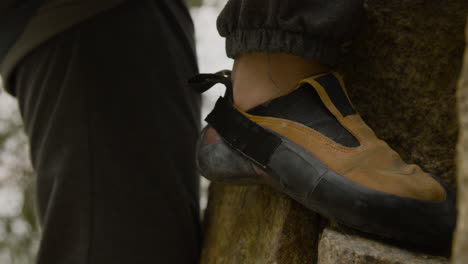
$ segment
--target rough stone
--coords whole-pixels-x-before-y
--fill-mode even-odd
[[[412,0],[397,0],[393,1],[367,0],[366,5],[367,20],[342,68],[352,101],[366,122],[373,128],[377,135],[391,145],[407,162],[419,164],[427,171],[438,175],[455,187],[455,159],[458,130],[458,122],[456,110],[456,89],[464,48],[464,35],[465,23],[468,6],[466,1]]]
[[[282,194],[276,192],[266,186],[228,186],[220,184],[213,184],[210,189],[209,205],[205,217],[205,246],[202,253],[202,264],[251,264],[269,264],[273,263],[282,264],[310,264],[315,263],[318,228],[318,215],[304,209],[303,207]]]
[[[320,239],[318,251],[318,264],[449,264],[447,258],[430,256],[425,254],[412,252],[407,250],[358,236],[345,234],[331,228],[326,228],[323,232]]]
[[[464,65],[460,77],[458,95],[458,103],[459,117],[461,129],[459,137],[458,154],[458,219],[455,243],[453,254],[453,264],[464,264],[468,263],[468,44],[465,52]],[[466,32],[467,44],[468,42],[468,25],[467,23]]]

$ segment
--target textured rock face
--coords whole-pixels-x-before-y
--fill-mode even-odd
[[[318,228],[318,215],[306,210],[300,205],[283,195],[263,186],[248,187],[213,184],[211,188],[209,201],[210,205],[205,215],[205,224],[206,228],[205,239],[205,246],[203,250],[201,264],[221,264],[225,263],[240,264],[268,264],[272,263],[285,264],[295,263],[302,264],[315,263]]]
[[[463,264],[468,263],[468,44],[465,53],[464,66],[460,76],[458,96],[458,106],[460,123],[461,129],[459,138],[458,153],[458,208],[459,212],[455,242],[453,262],[455,264]],[[467,24],[466,32],[467,44],[468,42],[468,26]]]
[[[450,184],[455,185],[455,148],[457,140],[458,124],[456,109],[455,91],[461,65],[464,46],[464,29],[468,6],[465,1],[415,0],[398,0],[392,1],[366,0],[367,21],[345,61],[340,67],[345,76],[350,96],[356,108],[379,137],[385,140],[408,162],[420,164],[426,171],[440,175]],[[206,218],[206,237],[202,263],[317,263],[317,239],[321,237],[319,263],[329,264],[350,263],[379,263],[392,264],[445,263],[443,258],[438,259],[390,247],[384,244],[337,233],[328,229],[320,236],[317,217],[286,197],[265,187],[233,187],[213,185]],[[338,258],[333,255],[340,251]],[[391,253],[393,257],[384,256]]]
[[[416,253],[379,242],[360,237],[345,234],[330,228],[326,228],[321,235],[318,252],[318,264],[400,264],[408,263],[409,264],[448,264],[448,260],[441,257],[435,257],[419,253]]]
[[[440,175],[450,184],[455,185],[455,152],[458,132],[455,94],[464,48],[464,35],[465,23],[468,6],[465,1],[409,0],[383,1],[379,0],[367,0],[366,5],[367,21],[350,54],[345,60],[345,64],[342,68],[344,73],[351,99],[366,122],[373,128],[377,135],[388,143],[402,156],[405,161],[419,164],[427,171]]]

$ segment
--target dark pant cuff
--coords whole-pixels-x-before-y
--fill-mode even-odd
[[[318,38],[309,34],[300,33],[285,31],[262,29],[256,29],[254,30],[246,30],[236,31],[226,37],[226,50],[227,54],[230,58],[234,58],[242,54],[255,52],[270,53],[286,53],[299,56],[304,58],[313,60],[319,63],[330,66],[335,66],[342,52],[341,45],[332,41]]]

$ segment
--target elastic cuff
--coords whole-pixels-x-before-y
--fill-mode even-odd
[[[245,53],[259,52],[266,53],[286,53],[299,56],[304,58],[313,60],[319,63],[330,66],[335,66],[342,52],[341,45],[331,40],[325,40],[308,34],[284,31],[261,29],[243,30],[236,31],[226,37],[226,51],[228,57],[233,58]]]

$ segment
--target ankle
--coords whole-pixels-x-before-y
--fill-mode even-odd
[[[286,94],[295,89],[299,81],[309,76],[314,75],[328,71],[327,67],[294,55],[275,53],[276,54],[256,53],[250,53],[237,57],[235,61],[232,75],[234,94],[234,102],[241,110],[247,110],[268,101]]]

